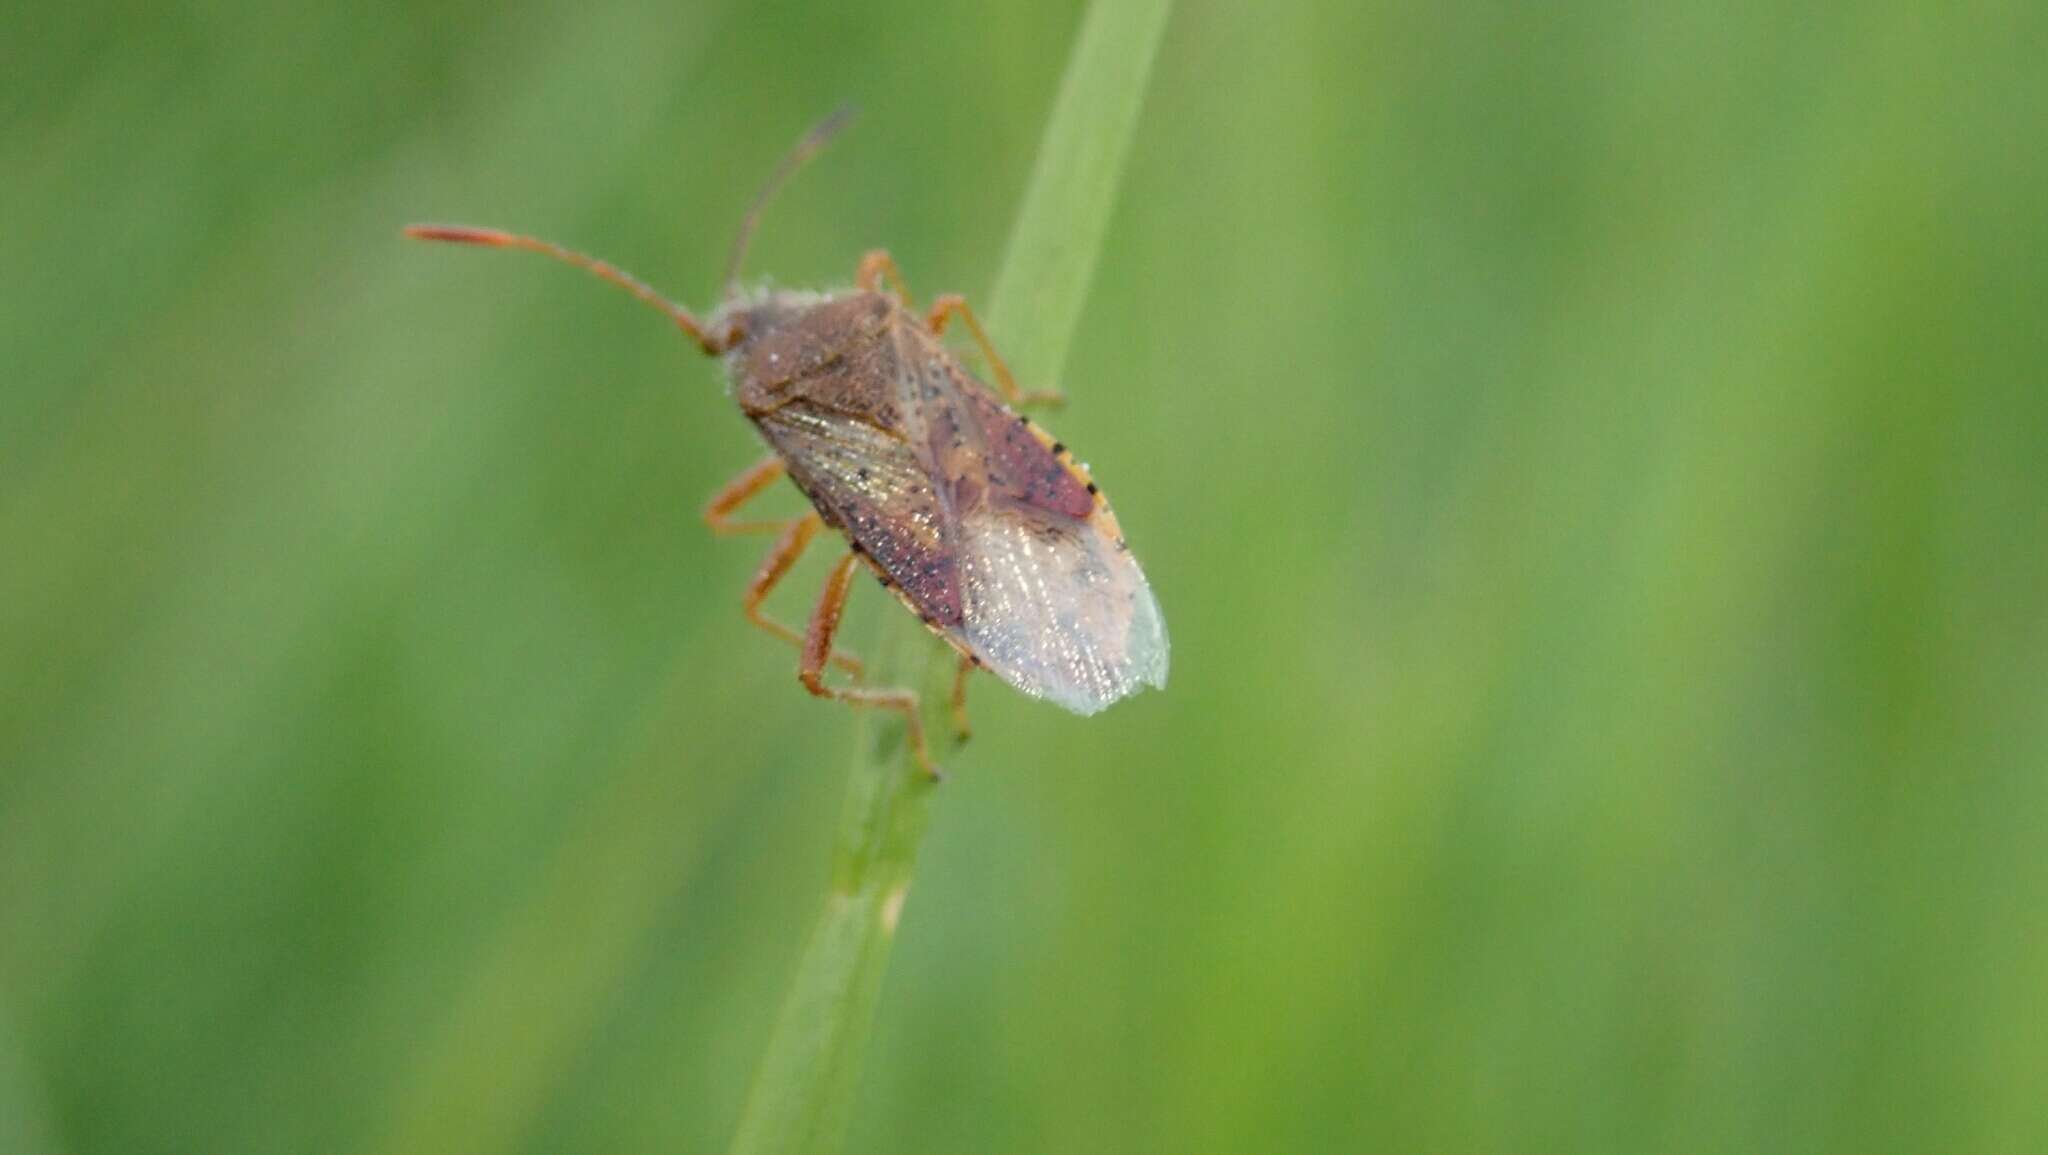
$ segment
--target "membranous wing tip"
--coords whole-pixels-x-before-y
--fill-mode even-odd
[[[968,513],[959,528],[965,639],[987,668],[1017,688],[1081,715],[1093,714],[1145,686],[1165,687],[1168,667],[1168,637],[1157,603],[1136,560],[1093,520],[1075,521],[1019,506],[994,507]]]

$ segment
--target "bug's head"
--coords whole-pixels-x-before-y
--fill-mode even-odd
[[[711,323],[714,328],[726,334],[733,350],[739,350],[784,336],[800,326],[821,299],[818,294],[784,291],[771,291],[730,298],[713,316]]]

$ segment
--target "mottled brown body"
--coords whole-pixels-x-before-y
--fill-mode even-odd
[[[965,737],[964,684],[969,669],[982,667],[1025,692],[1087,715],[1146,685],[1165,685],[1168,641],[1157,605],[1098,487],[1057,441],[1011,407],[1058,396],[1021,393],[963,299],[941,296],[925,316],[913,311],[893,262],[878,249],[863,260],[850,292],[739,294],[728,276],[728,300],[703,321],[617,268],[547,242],[494,230],[447,226],[413,226],[414,237],[533,250],[586,268],[663,311],[706,352],[724,358],[735,399],[773,452],[714,495],[704,514],[715,531],[777,533],[742,602],[749,621],[800,647],[799,681],[815,695],[902,712],[915,756],[934,773],[913,692],[828,684],[823,675],[835,663],[859,680],[863,666],[832,647],[852,576],[859,562],[963,658],[952,701],[955,726]],[[761,604],[818,533],[829,528],[845,537],[850,552],[834,567],[804,632],[766,616]],[[742,521],[734,512],[785,475],[806,495],[814,511],[786,521]],[[965,369],[940,339],[950,319],[965,321],[1001,390],[1001,396]],[[837,129],[836,119],[813,130],[779,169],[770,190]],[[742,228],[730,268],[735,273],[765,192]]]
[[[963,369],[926,323],[885,292],[859,291],[832,297],[786,295],[730,310],[744,337],[727,356],[738,402],[828,525],[843,532],[888,588],[942,636],[964,624],[961,560],[944,532],[948,524],[983,511],[1028,509],[1078,522],[1099,515],[1111,535],[1117,529],[1095,486],[1055,443]]]

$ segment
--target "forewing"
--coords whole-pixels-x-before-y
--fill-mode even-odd
[[[982,431],[978,440],[987,475],[987,486],[992,500],[1019,503],[1072,521],[1088,520],[1096,513],[1095,497],[1082,476],[1056,455],[1035,430],[971,379],[961,391],[958,412]]]
[[[956,628],[963,620],[958,563],[946,547],[944,518],[928,472],[912,447],[896,435],[852,416],[795,402],[758,417],[759,428],[787,463],[791,476],[827,518],[837,524],[881,568],[928,620],[941,627]]]
[[[1169,645],[1160,611],[1141,570],[1089,481],[1035,430],[964,372],[955,369],[931,401],[933,458],[946,478],[954,522],[949,536],[959,563],[964,641],[985,667],[1017,688],[1080,714],[1093,714],[1144,686],[1165,686]]]

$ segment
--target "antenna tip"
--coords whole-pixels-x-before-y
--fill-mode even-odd
[[[411,224],[402,228],[402,235],[412,239],[496,246],[503,246],[512,243],[511,235],[498,230],[458,226],[427,224]]]
[[[859,106],[849,101],[840,103],[811,129],[806,135],[806,143],[809,149],[819,148],[836,136],[857,118],[860,112]]]

